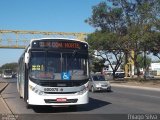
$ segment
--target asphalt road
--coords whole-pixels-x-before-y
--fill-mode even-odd
[[[128,88],[116,87],[112,86],[112,92],[103,92],[89,93],[89,104],[85,105],[78,106],[78,107],[77,111],[73,111],[73,110],[67,107],[63,108],[57,107],[59,108],[51,107],[37,107],[30,109],[26,109],[25,105],[26,105],[22,98],[20,99],[16,89],[16,80],[5,80],[10,83],[9,84],[1,94],[4,100],[14,117],[20,119],[33,119],[33,118],[38,120],[40,119],[44,119],[46,120],[54,117],[56,119],[73,120],[77,120],[81,119],[90,120],[90,119],[95,120],[102,120],[107,118],[109,120],[116,120],[121,118],[121,119],[125,120],[130,118],[129,116],[133,114],[141,114],[145,116],[143,117],[147,117],[144,115],[156,114],[160,114],[160,92],[156,91]],[[160,116],[157,116],[157,119],[160,119]],[[0,79],[0,81],[5,81],[1,79]],[[4,117],[8,117],[6,116],[1,116]]]

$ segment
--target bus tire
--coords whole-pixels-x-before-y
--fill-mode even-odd
[[[19,91],[19,98],[22,99],[23,98],[20,92],[20,89]]]
[[[31,109],[32,107],[32,105],[31,105],[27,103],[26,102],[26,107],[27,109]]]
[[[31,105],[27,104],[26,107],[27,109],[31,109],[33,107]]]

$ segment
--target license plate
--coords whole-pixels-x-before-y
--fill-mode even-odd
[[[68,100],[65,98],[57,98],[56,101],[59,102],[66,102]]]

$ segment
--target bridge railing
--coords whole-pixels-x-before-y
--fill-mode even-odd
[[[14,30],[0,30],[0,48],[9,48],[24,49],[29,43],[31,39],[40,38],[48,38],[52,37],[63,38],[63,37],[68,38],[75,38],[80,40],[84,40],[87,35],[87,33],[77,33],[61,32],[53,32],[37,31],[30,31]]]

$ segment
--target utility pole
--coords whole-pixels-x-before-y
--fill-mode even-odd
[[[144,78],[146,81],[146,46],[144,46]]]

